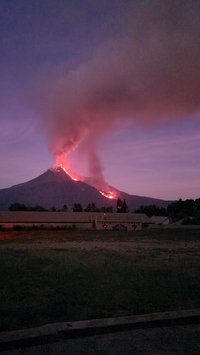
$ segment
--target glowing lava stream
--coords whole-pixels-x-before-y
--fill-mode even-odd
[[[101,191],[99,190],[100,193],[105,197],[109,199],[116,199],[115,194],[114,193],[110,191],[110,192]]]
[[[78,178],[73,175],[68,171],[62,163],[59,164],[55,167],[58,168],[59,168],[63,170],[72,180],[77,182],[78,181],[84,181],[84,179]],[[109,192],[99,190],[99,193],[105,197],[109,199],[117,199],[117,198],[114,192],[110,191],[107,191]]]
[[[79,181],[79,179],[71,174],[71,173],[68,172],[66,168],[65,168],[63,164],[59,164],[57,167],[62,169],[73,181]]]

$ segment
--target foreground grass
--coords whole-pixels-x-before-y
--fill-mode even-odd
[[[0,243],[7,241],[28,241],[26,240],[35,241],[39,240],[62,241],[121,241],[119,242],[128,241],[161,241],[159,242],[166,241],[181,242],[200,241],[200,228],[195,229],[191,228],[171,229],[166,228],[154,229],[146,229],[135,231],[129,231],[131,232],[123,231],[117,231],[91,230],[87,231],[81,230],[37,230],[33,230],[25,231],[27,230],[17,231],[10,230],[8,231],[0,231]]]
[[[148,255],[135,256],[128,253],[124,254],[105,250],[82,251],[62,250],[48,250],[40,251],[36,250],[16,251],[9,249],[0,250],[0,287],[1,291],[0,308],[0,331],[40,325],[50,322],[68,321],[134,314],[141,314],[158,311],[174,310],[200,307],[200,286],[199,282],[200,270],[200,259],[194,256],[163,257],[156,255]]]

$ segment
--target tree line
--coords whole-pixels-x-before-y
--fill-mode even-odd
[[[141,213],[145,214],[150,217],[153,216],[167,216],[174,222],[181,220],[183,224],[200,224],[200,198],[195,200],[191,199],[187,199],[184,201],[180,199],[169,204],[167,208],[161,207],[154,205],[142,206],[134,211],[136,213]],[[72,212],[96,212],[111,213],[115,212],[120,213],[127,213],[129,210],[125,200],[118,198],[116,204],[116,209],[112,206],[106,207],[97,207],[94,202],[89,203],[85,208],[79,203],[74,203],[72,207]],[[49,210],[40,205],[32,206],[26,206],[25,204],[15,203],[10,205],[9,210],[12,211],[37,211],[39,212],[43,211],[60,212],[65,212],[69,211],[68,205],[64,204],[61,208],[51,207]]]
[[[183,225],[184,224],[200,224],[200,198],[199,198],[195,200],[191,199],[186,199],[185,201],[181,199],[180,199],[169,204],[167,208],[160,207],[153,205],[145,206],[141,206],[139,209],[135,210],[135,213],[145,213],[148,217],[155,216],[167,216],[173,221],[171,222],[176,222],[182,220]]]
[[[38,205],[32,206],[28,206],[24,204],[18,203],[14,203],[10,205],[9,210],[12,211],[36,211],[40,212],[44,211],[57,212],[65,212],[69,211],[68,205],[64,204],[61,208],[57,208],[53,206],[49,209],[42,207],[44,206]],[[103,207],[97,207],[95,203],[91,201],[85,208],[79,203],[74,203],[72,207],[72,211],[75,212],[97,212],[112,213],[114,212],[114,208],[113,206]],[[119,213],[124,213],[128,212],[128,208],[125,200],[122,201],[122,200],[118,198],[116,206],[116,211]]]

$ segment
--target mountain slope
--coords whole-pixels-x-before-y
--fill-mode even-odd
[[[7,210],[12,203],[20,203],[31,206],[40,205],[48,209],[54,206],[57,208],[62,208],[65,203],[69,207],[75,203],[79,203],[84,207],[89,203],[94,202],[98,207],[107,206],[116,206],[116,200],[111,200],[101,195],[97,189],[83,182],[73,180],[60,168],[56,169],[48,170],[46,172],[30,181],[0,190],[0,210]],[[169,203],[167,201],[144,197],[129,195],[123,192],[113,189],[117,192],[117,196],[126,200],[130,212],[141,205],[155,204],[159,206],[165,206]]]

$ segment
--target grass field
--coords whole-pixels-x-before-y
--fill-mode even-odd
[[[40,325],[51,322],[79,320],[115,316],[149,313],[159,311],[186,309],[200,307],[200,285],[199,281],[200,273],[200,232],[196,230],[164,230],[162,231],[143,231],[135,233],[117,232],[44,231],[26,232],[0,232],[0,239],[0,331],[16,329]]]

